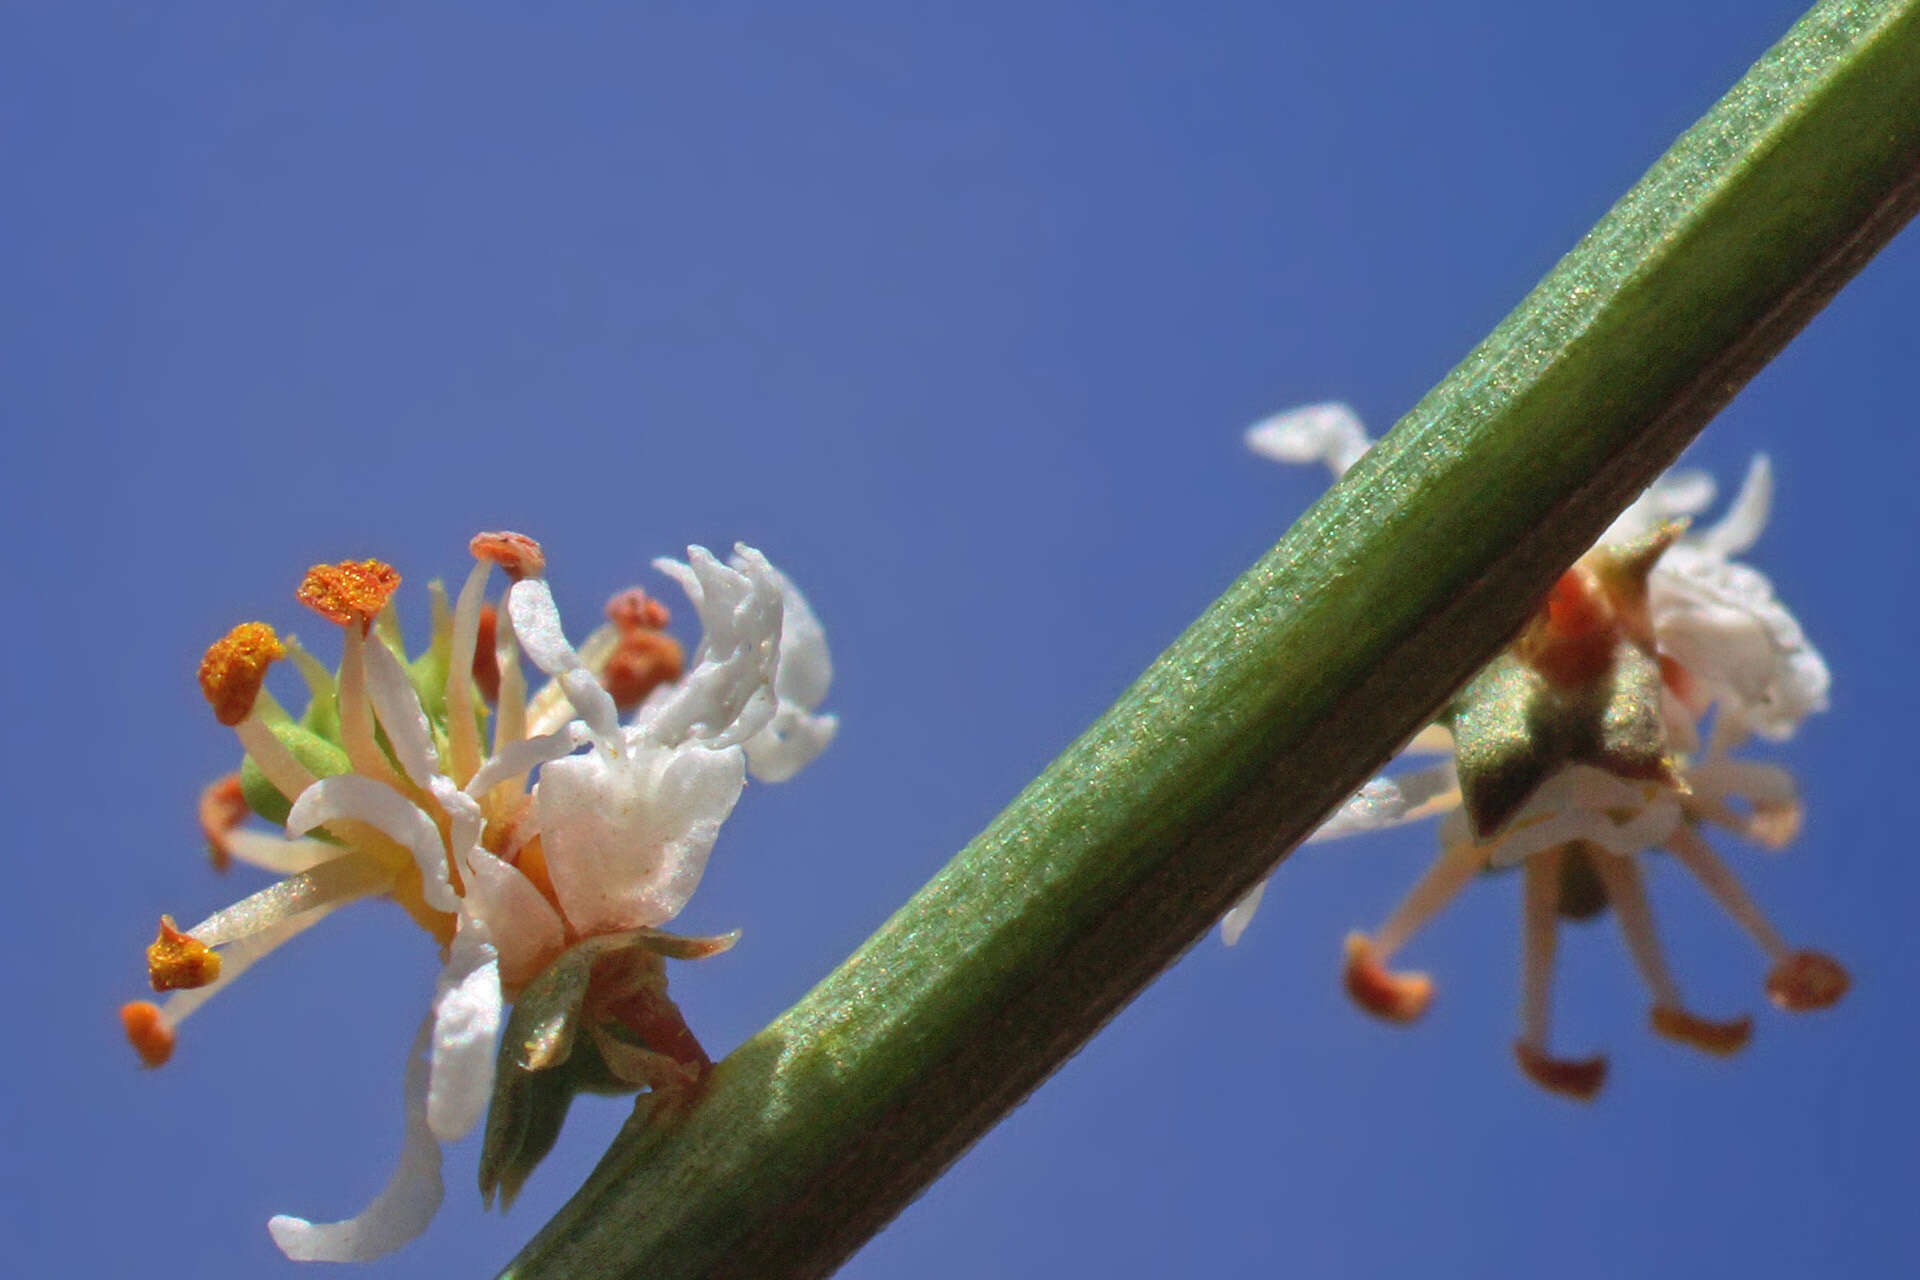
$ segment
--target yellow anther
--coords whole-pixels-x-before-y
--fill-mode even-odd
[[[242,823],[249,811],[237,772],[216,779],[202,791],[198,804],[198,817],[215,870],[222,872],[228,870],[232,858],[228,834]]]
[[[264,623],[250,622],[239,624],[207,650],[198,672],[201,689],[222,725],[236,725],[246,718],[252,710],[269,664],[287,653],[271,627]]]
[[[311,566],[295,594],[298,599],[331,621],[343,625],[357,621],[364,623],[380,612],[400,582],[400,573],[390,565],[378,560],[369,559]]]
[[[146,1067],[158,1067],[169,1061],[175,1042],[175,1033],[158,1006],[148,1001],[133,1001],[122,1006],[120,1014],[126,1036]]]
[[[510,530],[477,533],[470,541],[470,552],[476,559],[487,560],[499,565],[513,580],[543,577],[545,568],[544,553],[539,543],[530,537]]]
[[[190,934],[178,930],[170,916],[160,917],[158,936],[146,949],[150,980],[155,991],[198,988],[210,984],[220,976],[221,960],[217,952]]]

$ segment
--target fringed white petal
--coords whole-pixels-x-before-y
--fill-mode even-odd
[[[1262,900],[1269,880],[1263,878],[1236,903],[1221,920],[1220,924],[1223,943],[1227,946],[1235,946],[1253,918]]]
[[[485,924],[498,954],[502,982],[517,989],[529,981],[566,946],[563,920],[527,877],[516,868],[481,848],[469,857],[467,907]]]
[[[778,706],[774,686],[781,654],[784,595],[778,574],[755,549],[739,545],[732,565],[722,564],[703,547],[689,546],[687,563],[656,559],[654,567],[676,579],[687,593],[702,622],[703,634],[688,672],[662,696],[648,699],[633,722],[635,734],[668,747],[696,737],[717,748],[749,741],[769,725]]]
[[[1324,463],[1338,479],[1367,451],[1372,442],[1354,411],[1342,402],[1327,402],[1291,409],[1263,420],[1246,430],[1245,439],[1248,449],[1269,459],[1291,464]]]
[[[1500,832],[1487,841],[1474,841],[1464,809],[1455,811],[1441,824],[1440,837],[1443,846],[1465,841],[1485,850],[1488,865],[1505,868],[1573,840],[1586,840],[1613,854],[1636,854],[1662,841],[1684,819],[1679,801],[1672,788],[1657,783],[1628,781],[1591,766],[1574,764],[1547,780]]]
[[[1370,780],[1308,838],[1312,842],[1368,832],[1415,821],[1456,806],[1459,802],[1459,784],[1453,761],[1447,760],[1393,777],[1378,777]]]
[[[697,885],[718,832],[745,784],[744,754],[738,747],[714,751],[695,741],[672,749],[638,742],[619,755],[595,752],[554,761],[543,767],[534,795],[534,809],[550,876],[568,922],[582,935],[659,924],[678,914]]]
[[[426,1228],[443,1198],[442,1155],[426,1120],[429,1073],[427,1053],[432,1027],[431,1017],[423,1022],[410,1048],[404,1076],[405,1135],[398,1165],[386,1187],[358,1216],[334,1223],[318,1223],[286,1215],[277,1215],[267,1224],[275,1244],[293,1261],[362,1262],[386,1255],[420,1234]]]
[[[815,714],[831,685],[832,665],[824,629],[802,593],[777,568],[766,566],[779,586],[784,604],[776,672],[773,683],[778,708],[768,725],[745,743],[751,775],[762,782],[787,781],[826,748],[838,730],[835,716]],[[732,561],[735,569],[745,570],[744,554],[752,549],[741,545]]]
[[[492,1088],[496,1053],[502,1021],[503,998],[498,955],[484,925],[467,916],[462,919],[437,984],[433,1005],[433,1042],[427,1110],[429,1129],[442,1142],[457,1140],[471,1130],[485,1110]]]
[[[287,825],[289,836],[299,836],[326,822],[344,818],[365,822],[407,848],[422,876],[422,898],[434,909],[449,912],[457,910],[459,900],[452,887],[447,850],[437,826],[427,814],[389,785],[351,773],[323,778],[301,793],[290,810]]]
[[[508,593],[508,611],[520,648],[537,668],[556,679],[574,710],[603,744],[618,735],[618,712],[613,701],[566,638],[552,593],[544,579],[527,578],[513,584]]]

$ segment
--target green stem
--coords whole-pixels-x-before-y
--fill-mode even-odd
[[[1911,214],[1920,198],[1920,0],[1833,0],[1817,5],[1607,215],[1499,327],[980,835],[806,998],[726,1059],[688,1110],[618,1142],[593,1178],[508,1268],[512,1277],[814,1276],[829,1273],[1186,948],[1500,647],[1550,582]]]

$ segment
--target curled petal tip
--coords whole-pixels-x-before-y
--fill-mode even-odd
[[[1766,981],[1766,991],[1776,1005],[1787,1010],[1797,1012],[1826,1008],[1838,1002],[1850,988],[1851,980],[1846,969],[1832,958],[1820,952],[1801,951],[1791,954],[1774,967]]]
[[[1650,1023],[1656,1034],[1718,1056],[1728,1056],[1741,1050],[1750,1042],[1752,1031],[1752,1019],[1745,1015],[1726,1021],[1711,1020],[1672,1006],[1657,1005],[1651,1010]]]
[[[1376,956],[1371,940],[1365,934],[1353,933],[1346,938],[1343,983],[1349,995],[1361,1008],[1385,1020],[1405,1024],[1418,1019],[1431,1004],[1434,983],[1425,973],[1397,973],[1387,969]]]
[[[1603,1055],[1582,1059],[1563,1059],[1554,1057],[1522,1040],[1514,1043],[1515,1057],[1523,1072],[1538,1085],[1550,1092],[1579,1101],[1591,1100],[1604,1085],[1609,1063]]]

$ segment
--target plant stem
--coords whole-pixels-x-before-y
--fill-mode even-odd
[[[681,1114],[622,1138],[586,1185],[508,1269],[513,1278],[815,1276],[829,1273],[1183,951],[1501,646],[1554,578],[1920,204],[1920,0],[1833,0],[1816,6],[1655,166],[1488,337],[974,841],[808,996],[720,1064],[703,1094]]]

